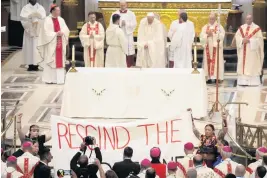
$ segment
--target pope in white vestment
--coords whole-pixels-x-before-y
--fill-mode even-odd
[[[20,15],[21,17],[21,22],[24,29],[23,46],[23,52],[24,56],[25,64],[29,65],[28,71],[30,71],[34,70],[34,71],[38,70],[38,66],[36,66],[37,64],[40,60],[40,56],[37,50],[36,50],[38,39],[39,34],[40,32],[40,28],[42,25],[43,21],[46,16],[45,10],[40,4],[36,3],[36,0],[30,0],[28,4],[24,6],[22,10]]]
[[[120,19],[120,15],[116,14],[115,13],[112,17],[113,23],[109,25],[109,26],[106,31],[106,41],[108,46],[106,54],[106,60],[105,67],[110,67],[125,68],[127,67],[126,60],[127,48],[127,44],[126,46],[127,41],[124,34],[123,30],[119,27]]]
[[[187,14],[184,12],[180,14],[180,20],[178,21],[182,22],[176,26],[175,32],[172,32],[175,30],[170,30],[169,35],[171,38],[170,53],[169,58],[170,56],[170,61],[174,61],[174,67],[177,68],[192,68],[192,42],[193,44],[195,34],[194,33],[194,26],[191,22],[187,22]]]
[[[89,18],[89,22],[83,25],[83,26],[80,32],[79,37],[84,48],[84,57],[85,67],[104,67],[104,44],[105,32],[103,27],[102,24],[96,21],[96,14],[92,12],[88,13]]]
[[[225,31],[222,26],[217,23],[216,22],[216,16],[215,14],[211,14],[209,18],[209,24],[205,25],[202,29],[200,36],[200,41],[202,44],[204,48],[203,59],[203,67],[205,71],[206,77],[208,81],[212,80],[216,80],[217,72],[217,42],[218,38],[220,39],[219,50],[219,72],[218,79],[222,81],[224,78],[224,65],[223,48],[223,44],[225,33]]]
[[[45,18],[44,23],[41,29],[40,35],[38,39],[38,45],[37,47],[42,59],[41,64],[42,62],[44,70],[43,73],[42,81],[46,83],[63,84],[65,77],[65,71],[66,51],[66,47],[68,43],[69,30],[63,18],[60,17],[60,10],[58,6],[52,6],[52,12],[49,16]]]
[[[112,24],[112,16],[115,14],[119,14],[121,18],[120,17],[120,21],[119,25],[123,31],[126,38],[126,49],[127,49],[126,53],[127,67],[131,67],[134,66],[134,56],[135,52],[134,39],[133,34],[135,30],[137,24],[136,19],[134,12],[133,12],[127,8],[127,4],[126,0],[120,0],[120,10],[118,10],[112,14],[110,20],[110,24]]]
[[[138,37],[137,46],[138,50],[137,57],[136,66],[139,66],[143,68],[165,68],[166,63],[165,59],[164,48],[165,48],[164,43],[164,39],[163,30],[161,22],[154,18],[154,14],[152,13],[148,13],[147,17],[143,18],[140,23],[140,25],[138,31]]]
[[[235,36],[236,40],[238,59],[238,64],[237,68],[238,78],[238,85],[251,85],[256,86],[261,84],[260,77],[262,70],[264,58],[264,45],[262,32],[259,26],[252,22],[252,16],[248,14],[247,19],[247,23],[241,26],[237,32]]]

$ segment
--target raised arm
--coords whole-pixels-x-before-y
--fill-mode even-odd
[[[97,158],[96,161],[95,161],[97,166],[98,166],[100,177],[101,178],[105,178],[105,173],[99,160]]]
[[[219,140],[223,140],[226,134],[227,134],[228,128],[227,121],[227,117],[226,113],[222,113],[222,128],[219,132],[217,138]]]
[[[21,119],[23,115],[21,112],[20,115],[19,113],[16,117],[15,115],[17,124],[17,130],[19,137],[20,141],[23,142],[25,138],[25,133],[23,133],[21,125]]]
[[[192,121],[192,124],[193,132],[198,139],[202,138],[201,137],[201,135],[197,128],[196,128],[194,123],[194,119],[192,115],[192,109],[190,108],[186,110],[189,112],[190,112]]]

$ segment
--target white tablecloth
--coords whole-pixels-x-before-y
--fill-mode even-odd
[[[118,118],[147,118],[156,115],[160,115],[164,117],[172,116],[191,107],[195,117],[202,117],[207,115],[207,91],[204,74],[201,69],[199,74],[191,74],[192,69],[141,69],[133,68],[129,69],[107,68],[77,68],[78,72],[74,73],[67,73],[64,88],[61,115],[67,117],[95,117]]]

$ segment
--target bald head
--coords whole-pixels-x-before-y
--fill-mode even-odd
[[[126,0],[120,0],[120,7],[121,11],[125,11],[127,8],[127,4]]]
[[[214,24],[216,20],[216,16],[215,13],[211,13],[209,16],[209,22],[212,26]]]
[[[187,178],[197,178],[197,172],[195,168],[189,168],[187,172]]]
[[[247,25],[251,25],[253,21],[253,16],[251,15],[247,15],[246,19],[246,23]]]
[[[245,175],[246,171],[246,169],[243,165],[239,164],[236,166],[235,173],[235,175],[238,177],[243,177]]]

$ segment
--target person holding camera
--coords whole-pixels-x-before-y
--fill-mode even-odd
[[[75,154],[70,163],[70,165],[71,169],[75,172],[78,178],[81,177],[86,178],[90,177],[91,178],[97,178],[97,173],[99,169],[100,172],[100,177],[103,178],[105,177],[105,175],[101,165],[102,161],[102,155],[100,150],[99,147],[95,147],[96,143],[96,141],[94,138],[90,137],[86,137],[85,140],[86,141],[82,143],[80,147],[80,151]],[[91,155],[90,153],[89,160],[85,153],[89,144],[92,147],[90,148],[94,148],[96,159],[90,159]]]

